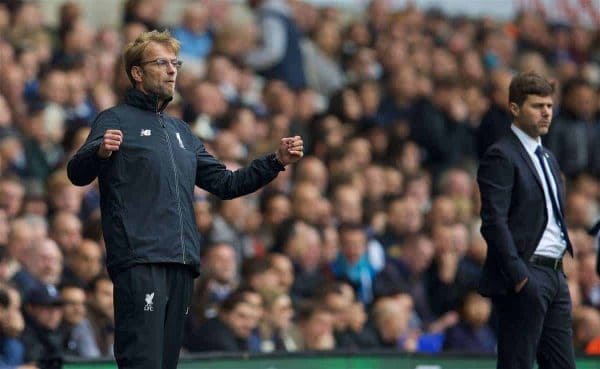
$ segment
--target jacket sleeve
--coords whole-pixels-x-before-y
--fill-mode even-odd
[[[481,232],[488,245],[488,258],[493,258],[499,267],[503,275],[508,278],[508,282],[515,286],[529,275],[525,264],[519,256],[515,243],[508,225],[508,219],[514,182],[514,167],[508,158],[497,148],[492,148],[485,154],[480,163],[477,178],[481,195],[481,217],[482,221]]]
[[[230,199],[248,194],[254,192],[274,179],[280,171],[286,170],[275,158],[275,154],[271,154],[255,159],[247,166],[235,171],[231,171],[226,168],[224,164],[219,161],[207,151],[199,139],[197,139],[196,153],[197,161],[196,179],[195,180],[196,185],[217,196],[222,199]]]
[[[103,137],[107,129],[119,129],[120,125],[116,114],[110,111],[105,111],[98,116],[94,122],[90,133],[84,144],[70,160],[67,167],[68,177],[72,183],[79,186],[83,186],[92,182],[99,174],[102,163],[107,163],[110,159],[103,159],[97,156],[97,152]]]

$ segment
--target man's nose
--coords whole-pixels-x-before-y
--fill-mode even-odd
[[[173,74],[177,72],[177,68],[175,67],[173,63],[169,62],[168,64],[167,62],[167,71],[169,74]]]
[[[544,116],[548,116],[551,112],[551,108],[545,107],[544,107],[542,111],[542,115]]]

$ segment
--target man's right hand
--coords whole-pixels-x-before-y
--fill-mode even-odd
[[[528,277],[526,277],[526,278],[515,286],[515,292],[518,293],[521,291],[528,281]]]
[[[118,151],[123,138],[123,133],[119,130],[114,129],[110,129],[105,132],[103,137],[102,142],[98,150],[97,155],[101,158],[105,159],[111,156],[113,151]]]

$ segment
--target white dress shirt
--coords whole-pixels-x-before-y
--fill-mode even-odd
[[[554,258],[561,258],[566,248],[565,236],[559,226],[553,210],[550,196],[543,171],[538,158],[535,152],[537,147],[541,145],[541,140],[538,136],[537,140],[533,138],[512,123],[511,128],[529,155],[534,165],[543,187],[546,205],[546,212],[548,215],[548,221],[540,241],[536,248],[534,254]],[[557,206],[559,207],[557,187],[548,162],[544,156],[546,169],[548,170],[550,185],[552,188],[552,192],[555,197]]]

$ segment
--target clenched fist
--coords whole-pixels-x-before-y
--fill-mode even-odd
[[[280,142],[280,146],[276,153],[277,159],[285,166],[295,162],[302,158],[304,154],[303,149],[303,142],[301,136],[293,136],[295,137],[282,138]]]
[[[123,135],[121,131],[116,129],[110,129],[105,132],[102,141],[97,153],[98,156],[105,159],[111,156],[113,151],[118,151],[123,139]]]

